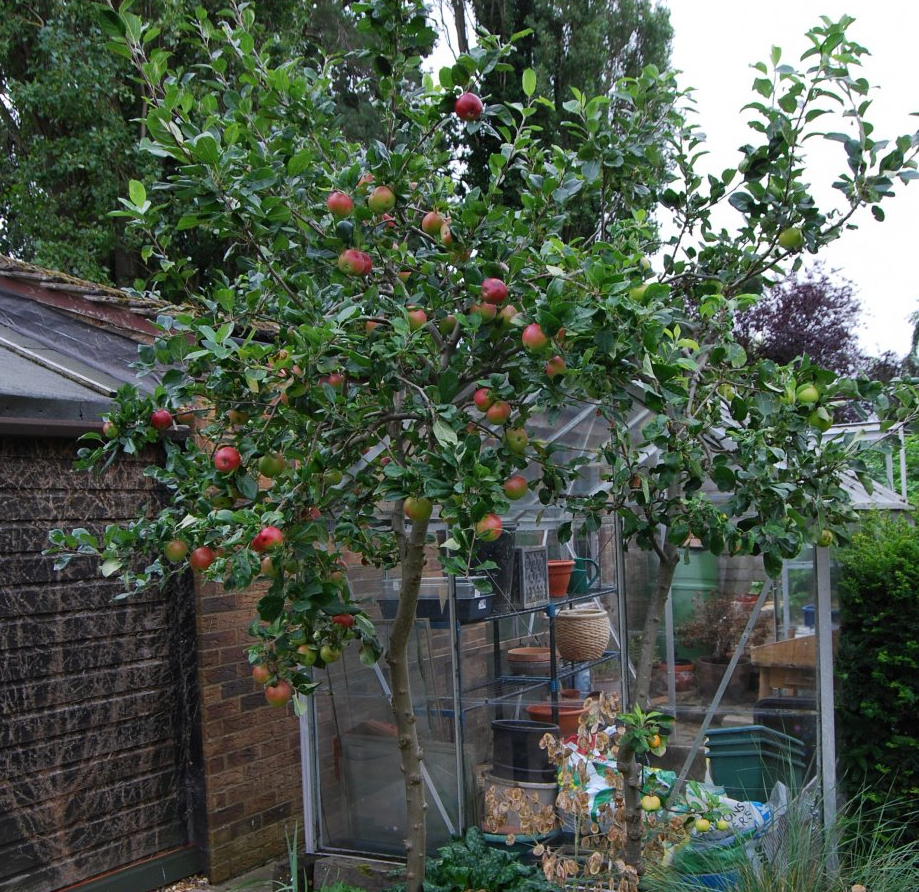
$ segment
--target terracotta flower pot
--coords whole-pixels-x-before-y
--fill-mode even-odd
[[[559,598],[566,597],[572,571],[575,565],[574,560],[548,560],[549,596]]]

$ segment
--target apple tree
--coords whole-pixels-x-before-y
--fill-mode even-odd
[[[383,124],[374,140],[350,144],[337,125],[334,88],[338,56],[317,65],[268,55],[255,44],[253,7],[232,1],[216,20],[201,11],[189,27],[200,61],[177,70],[164,49],[151,49],[148,26],[126,8],[110,9],[104,21],[113,45],[136,62],[147,100],[145,149],[167,162],[161,182],[133,183],[119,213],[145,237],[150,290],[175,300],[175,312],[159,317],[157,341],[141,350],[140,371],[162,375],[152,397],[126,387],[118,396],[102,437],[83,452],[82,465],[93,468],[160,440],[166,461],[147,472],[172,493],[168,508],[95,538],[82,531],[53,533],[55,550],[98,554],[105,573],[119,573],[131,592],[187,566],[233,589],[267,582],[252,629],[254,674],[275,704],[315,689],[311,668],[334,661],[352,640],[369,664],[381,654],[372,623],[349,591],[341,560],[348,552],[375,566],[402,567],[400,598],[387,652],[408,806],[408,889],[420,890],[425,865],[424,800],[406,650],[433,516],[449,530],[441,561],[449,573],[466,573],[477,539],[495,538],[511,501],[533,488],[543,504],[562,499],[586,454],[566,461],[560,448],[530,436],[535,415],[551,418],[570,403],[594,403],[611,428],[599,457],[608,469],[604,490],[567,503],[587,529],[618,510],[628,539],[658,554],[661,566],[639,663],[636,703],[646,702],[656,626],[684,540],[694,534],[713,552],[761,553],[771,573],[806,540],[843,534],[848,514],[839,474],[857,458],[858,443],[824,436],[838,401],[870,400],[893,416],[909,416],[917,403],[907,381],[888,394],[869,382],[838,378],[805,362],[784,366],[748,359],[731,335],[734,312],[755,302],[764,280],[803,249],[812,251],[839,234],[855,210],[889,195],[893,178],[913,175],[915,138],[884,147],[864,122],[866,85],[852,74],[862,50],[845,36],[847,21],[814,29],[810,68],[802,74],[774,59],[756,83],[752,140],[736,169],[705,178],[694,170],[703,146],[672,75],[649,68],[604,98],[574,94],[564,105],[571,146],[563,149],[531,123],[540,104],[533,71],[523,72],[521,103],[479,96],[477,87],[490,72],[506,69],[512,48],[489,36],[434,77],[418,71],[434,37],[421,4],[408,0],[355,2],[378,78],[372,87]],[[837,181],[846,206],[837,216],[819,210],[802,177],[801,143],[838,104],[855,123],[852,135],[828,134],[843,145],[848,171]],[[640,866],[641,823],[636,752],[653,730],[633,721],[618,750],[625,783],[621,823],[626,861]],[[489,184],[460,194],[450,135],[474,143],[486,134],[501,146],[489,159]],[[198,270],[176,247],[197,231],[226,245],[221,271]],[[566,241],[562,235],[577,206],[588,199],[600,209],[593,236]],[[650,205],[675,223],[656,273],[647,259],[660,247]],[[711,212],[724,201],[738,210],[739,232],[715,229]],[[629,434],[628,420],[636,405],[650,410],[641,432]],[[731,496],[717,505],[702,489],[706,479]],[[194,434],[180,441],[166,436],[174,424],[190,424]]]

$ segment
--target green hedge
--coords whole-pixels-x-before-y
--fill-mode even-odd
[[[839,686],[837,705],[840,762],[847,791],[881,805],[890,799],[919,801],[919,529],[906,520],[872,516],[865,521],[849,547],[840,553],[841,638],[836,663]],[[898,816],[909,824],[909,836],[919,837],[915,812]]]

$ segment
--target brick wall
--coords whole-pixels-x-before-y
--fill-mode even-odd
[[[197,591],[197,622],[204,767],[208,821],[209,879],[218,883],[286,852],[285,831],[292,837],[295,824],[302,829],[302,812],[299,727],[291,706],[278,710],[267,705],[262,686],[254,683],[244,649],[252,642],[246,630],[256,613],[255,606],[261,594],[257,589],[246,592],[226,592],[219,585],[198,582]]]

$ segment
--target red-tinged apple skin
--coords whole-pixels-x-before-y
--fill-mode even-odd
[[[482,541],[488,542],[497,540],[502,533],[503,527],[501,519],[496,514],[489,514],[477,523],[475,528],[476,534]]]
[[[372,270],[372,260],[369,255],[364,252],[349,248],[342,252],[338,260],[337,265],[339,270],[347,275],[362,276],[368,275]]]
[[[477,120],[481,116],[484,107],[482,101],[476,94],[469,92],[465,92],[456,100],[454,109],[455,113],[461,120],[469,122]]]
[[[494,305],[486,303],[477,303],[472,306],[471,310],[471,314],[480,316],[485,321],[494,321],[497,314],[497,309]]]
[[[274,526],[266,526],[256,535],[252,541],[252,547],[254,551],[260,553],[277,546],[283,543],[284,539],[283,534],[280,529]]]
[[[355,622],[353,615],[345,613],[333,615],[331,622],[345,628],[351,628]]]
[[[527,432],[522,428],[513,428],[505,430],[505,444],[510,451],[516,454],[522,454],[525,450],[528,444],[529,440]]]
[[[501,308],[501,309],[497,315],[496,322],[500,327],[505,328],[509,326],[512,319],[520,312],[512,305],[508,304]]]
[[[410,331],[417,331],[423,327],[427,322],[427,316],[424,310],[420,309],[409,310],[407,315]]]
[[[501,279],[493,278],[486,278],[483,282],[481,288],[482,299],[489,304],[499,305],[505,302],[508,296],[508,290],[507,286]]]
[[[205,546],[201,546],[192,551],[189,557],[189,563],[192,568],[196,570],[205,570],[213,563],[216,558],[216,553],[209,547]]]
[[[506,480],[503,486],[504,491],[508,499],[514,501],[523,497],[528,492],[528,481],[521,475],[514,475]]]
[[[269,578],[277,578],[278,572],[270,556],[265,556],[260,563],[260,574]]]
[[[485,414],[488,421],[493,424],[503,424],[509,419],[512,410],[510,404],[505,401],[497,401],[488,407]]]
[[[326,376],[325,382],[329,384],[329,386],[336,390],[340,390],[343,388],[345,381],[344,375],[338,372],[333,372]]]
[[[339,191],[334,191],[329,196],[326,203],[329,211],[338,219],[342,219],[350,215],[354,207],[354,203],[350,196],[343,192]]]
[[[527,350],[535,352],[543,349],[548,345],[549,341],[539,325],[536,323],[532,323],[524,328],[522,335],[522,341],[524,346]]]
[[[423,218],[421,224],[421,230],[431,237],[436,238],[440,236],[441,230],[445,223],[444,219],[437,211],[429,211]]]
[[[485,412],[494,402],[494,398],[491,394],[488,389],[483,387],[476,390],[473,396],[473,401],[475,405],[480,411]]]
[[[375,330],[380,327],[381,323],[377,321],[372,320],[368,320],[365,324],[365,334],[368,336],[372,335]]]
[[[396,197],[393,191],[387,186],[377,186],[371,193],[367,202],[370,209],[375,213],[383,213],[391,210],[395,207],[396,201]]]
[[[183,541],[179,539],[173,539],[164,546],[164,553],[167,559],[172,563],[176,563],[184,558],[188,552],[188,545]]]
[[[278,707],[283,707],[292,699],[293,693],[293,689],[287,681],[280,679],[275,685],[266,687],[265,692],[266,699],[271,706]]]
[[[424,497],[410,497],[405,498],[404,505],[404,512],[407,517],[413,521],[420,522],[428,520],[431,516],[433,509],[433,503],[428,499]]]
[[[252,674],[255,681],[260,684],[264,684],[271,678],[273,673],[271,671],[267,666],[261,665],[255,665],[252,670]]]
[[[157,409],[150,413],[150,423],[157,431],[164,431],[169,429],[173,423],[173,416],[167,409]]]
[[[241,455],[235,447],[225,446],[220,448],[215,452],[213,461],[216,469],[222,473],[229,473],[234,471],[240,467],[241,461]]]
[[[374,175],[368,172],[364,172],[361,176],[358,181],[358,186],[364,186],[374,182]]]
[[[117,437],[120,432],[116,424],[110,421],[105,421],[102,428],[103,435],[108,439],[113,439]]]
[[[566,367],[565,361],[561,356],[557,355],[546,362],[546,373],[549,378],[554,378],[565,371]]]

